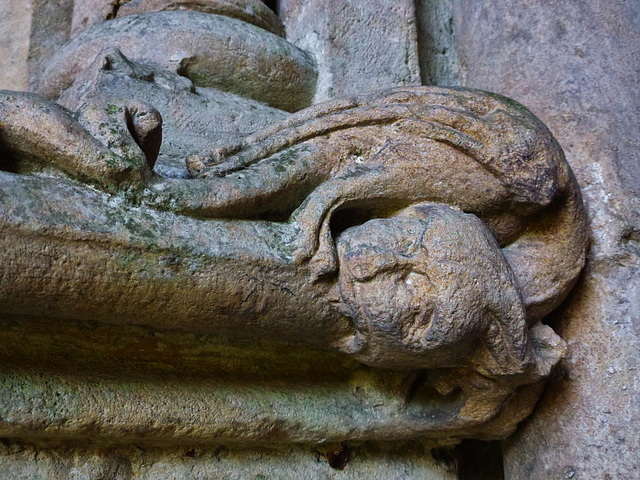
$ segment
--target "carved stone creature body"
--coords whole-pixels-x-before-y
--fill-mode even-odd
[[[369,98],[343,100],[315,106],[214,155],[214,160],[190,159],[191,170],[205,178],[188,180],[155,178],[147,185],[149,162],[136,161],[137,169],[125,168],[127,181],[122,182],[122,159],[105,148],[61,110],[29,95],[4,93],[2,107],[4,143],[16,157],[51,163],[75,176],[93,178],[98,184],[127,189],[136,200],[142,191],[142,202],[189,215],[246,219],[289,218],[289,246],[299,270],[290,281],[318,291],[310,297],[326,296],[345,258],[357,258],[350,252],[337,253],[335,242],[348,227],[371,229],[366,219],[393,216],[403,208],[421,202],[444,203],[476,214],[485,220],[500,243],[510,267],[479,240],[449,241],[451,266],[468,254],[495,258],[482,268],[486,271],[502,271],[493,280],[476,275],[469,280],[474,286],[486,283],[506,296],[491,304],[488,294],[477,304],[460,296],[464,284],[431,272],[446,285],[457,285],[440,299],[437,314],[424,288],[413,290],[422,311],[415,323],[441,328],[431,317],[448,316],[438,340],[425,343],[429,329],[419,328],[407,337],[412,324],[397,308],[396,323],[392,329],[385,319],[365,313],[371,301],[356,307],[354,298],[367,299],[350,276],[339,281],[340,299],[360,332],[353,338],[334,339],[332,343],[373,365],[401,368],[457,366],[460,346],[482,337],[498,367],[488,367],[491,361],[477,362],[476,370],[519,373],[532,362],[525,327],[541,318],[564,297],[582,266],[585,240],[578,192],[558,146],[544,126],[524,108],[498,96],[481,92],[423,87],[372,94]],[[14,105],[32,101],[55,131],[67,132],[63,138],[42,136],[39,125],[12,126],[20,117]],[[467,230],[454,228],[457,217],[446,214],[439,239],[450,229],[463,238],[478,229],[464,220]],[[378,263],[386,256],[383,237],[363,265]],[[129,106],[111,120],[135,131]],[[425,257],[416,267],[417,271],[428,271],[439,255]],[[315,309],[315,316],[338,319],[324,308],[297,306],[302,310]],[[549,271],[549,260],[567,267]],[[527,315],[518,313],[522,293]],[[57,155],[63,144],[72,150],[66,155]],[[561,234],[560,238],[547,235],[550,227]],[[124,138],[131,137],[123,126],[118,132]],[[404,269],[394,263],[391,271],[403,273]],[[544,210],[553,212],[552,218],[541,214]],[[291,275],[289,261],[282,266]],[[454,268],[448,275],[460,279]],[[222,278],[214,272],[218,288]],[[253,268],[258,252],[247,268]],[[262,310],[257,316],[271,317]],[[244,254],[235,259],[241,265]]]
[[[118,48],[129,60],[142,63],[160,70],[177,72],[190,79],[199,87],[212,87],[261,101],[279,109],[294,111],[310,104],[313,96],[316,79],[315,63],[310,55],[278,36],[238,19],[196,11],[161,11],[120,17],[83,31],[58,51],[49,63],[40,83],[39,93],[51,99],[57,99],[73,82],[78,75],[91,64],[105,47]],[[136,2],[141,9],[153,8],[152,2]]]
[[[561,149],[545,126],[526,108],[504,97],[474,90],[419,87],[381,91],[307,107],[313,99],[318,71],[313,57],[282,38],[283,27],[277,16],[258,0],[76,1],[72,40],[57,52],[40,78],[40,95],[0,91],[0,312],[10,318],[95,323],[191,336],[196,350],[202,337],[253,345],[241,358],[253,369],[256,350],[268,345],[287,349],[307,347],[321,364],[330,349],[346,353],[372,369],[333,353],[327,372],[342,372],[340,392],[316,381],[334,413],[333,427],[319,414],[327,402],[302,398],[283,418],[261,392],[252,411],[251,396],[241,389],[242,408],[220,396],[209,431],[182,425],[178,429],[162,427],[162,419],[144,420],[143,437],[152,423],[164,438],[190,438],[273,441],[275,431],[294,441],[385,440],[415,438],[505,437],[532,410],[545,378],[564,353],[563,340],[539,321],[564,299],[585,263],[586,223],[579,192]],[[49,416],[41,422],[34,412],[2,415],[40,425],[42,437],[68,434],[68,417]],[[112,424],[106,417],[81,419],[82,438]],[[2,436],[19,439],[24,424],[8,421],[0,425]],[[171,424],[191,407],[192,395],[173,408]],[[358,391],[362,376],[374,380],[361,397]],[[294,367],[298,376],[309,382],[307,367]]]
[[[579,191],[561,150],[546,127],[525,108],[509,99],[481,91],[420,87],[388,91],[357,98],[329,102],[300,111],[283,122],[244,139],[241,144],[215,151],[209,158],[190,159],[191,171],[202,178],[187,182],[176,180],[155,180],[145,197],[149,202],[191,215],[236,218],[257,218],[261,215],[277,215],[307,225],[309,254],[315,254],[321,272],[336,269],[329,228],[334,215],[346,209],[354,220],[382,215],[415,202],[426,201],[444,203],[477,215],[491,228],[520,281],[530,322],[541,319],[561,301],[573,284],[583,264],[586,241],[585,223]],[[560,267],[550,271],[548,261]]]

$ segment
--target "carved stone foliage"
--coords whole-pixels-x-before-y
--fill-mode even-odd
[[[310,410],[321,412],[322,422],[310,411],[299,416],[294,405],[264,407],[279,394],[266,392],[262,400],[236,386],[208,390],[205,410],[215,418],[190,431],[171,431],[172,406],[165,406],[158,431],[144,428],[146,418],[130,417],[131,433],[104,427],[89,413],[70,413],[62,425],[44,421],[42,435],[75,435],[87,429],[107,437],[199,438],[264,441],[273,433],[255,421],[259,417],[293,441],[483,437],[504,437],[531,411],[545,378],[564,353],[564,341],[540,321],[564,299],[583,267],[586,246],[585,219],[579,191],[560,147],[546,127],[522,105],[496,94],[461,88],[403,87],[312,105],[316,72],[312,57],[283,39],[277,18],[259,10],[250,18],[240,12],[253,2],[128,2],[118,10],[115,19],[83,30],[50,60],[38,93],[0,92],[0,145],[3,149],[0,177],[0,237],[5,253],[0,262],[1,312],[19,319],[53,318],[121,328],[147,328],[180,343],[184,335],[222,339],[232,345],[247,343],[247,353],[235,360],[237,371],[264,344],[272,357],[283,356],[273,345],[312,350],[319,362],[342,362],[339,387],[328,397],[307,377]],[[3,434],[20,436],[25,417],[0,425]],[[238,411],[229,411],[228,398],[234,387],[245,403]],[[154,402],[167,393],[151,381],[147,401]],[[350,386],[353,382],[370,385],[354,396]],[[384,413],[373,407],[383,396]]]

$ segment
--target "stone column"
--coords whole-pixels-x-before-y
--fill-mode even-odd
[[[639,475],[640,376],[640,288],[640,224],[638,196],[640,192],[640,92],[638,85],[640,66],[640,5],[636,2],[611,2],[592,0],[579,2],[528,0],[523,2],[489,0],[484,2],[453,2],[454,33],[457,37],[463,85],[502,93],[526,105],[547,124],[560,142],[579,181],[591,220],[592,244],[585,273],[566,304],[548,320],[570,346],[560,378],[551,384],[536,411],[504,445],[506,479],[632,479]]]

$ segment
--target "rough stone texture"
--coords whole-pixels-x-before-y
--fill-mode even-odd
[[[637,190],[638,114],[637,72],[638,59],[632,55],[638,51],[637,31],[629,25],[637,25],[638,7],[629,4],[612,6],[595,0],[586,2],[584,6],[530,2],[495,5],[490,1],[483,6],[459,2],[418,2],[422,32],[432,32],[432,36],[422,46],[420,61],[425,81],[444,84],[460,82],[505,93],[532,107],[550,126],[569,154],[569,159],[577,173],[590,209],[594,241],[590,255],[589,267],[576,292],[559,312],[550,319],[569,342],[570,354],[563,379],[555,384],[533,420],[525,424],[523,430],[506,445],[506,473],[508,478],[635,478],[638,468],[634,454],[638,449],[634,426],[638,424],[637,378],[638,350],[637,336],[630,332],[637,331],[638,307],[640,300],[633,284],[639,271],[637,248],[639,238],[636,198],[628,190]],[[170,341],[161,333],[137,330],[118,334],[114,326],[96,328],[93,324],[80,327],[61,327],[60,322],[50,322],[52,331],[42,328],[42,318],[14,317],[4,315],[3,320],[3,381],[11,387],[4,390],[7,395],[23,398],[20,402],[11,400],[5,403],[20,408],[4,411],[2,418],[20,418],[21,408],[28,406],[39,414],[38,426],[45,432],[52,432],[59,440],[66,435],[77,438],[78,431],[64,430],[65,425],[80,426],[80,430],[93,435],[100,426],[108,426],[111,419],[120,418],[123,425],[127,425],[126,417],[137,412],[111,407],[110,398],[133,398],[130,386],[148,383],[149,388],[140,390],[157,396],[159,403],[168,398],[177,400],[166,406],[166,423],[157,422],[155,417],[146,418],[146,423],[156,425],[163,441],[167,440],[166,432],[180,433],[172,419],[189,412],[189,408],[198,402],[187,395],[182,397],[174,391],[158,389],[158,383],[144,378],[125,384],[105,381],[104,385],[113,385],[113,389],[99,390],[87,391],[90,381],[76,385],[72,382],[90,372],[100,371],[113,376],[128,374],[141,368],[153,371],[146,376],[165,378],[168,372],[184,377],[186,372],[194,372],[193,382],[202,382],[202,373],[214,371],[233,377],[244,369],[259,377],[293,368],[275,361],[284,350],[304,374],[283,382],[274,377],[274,386],[267,397],[267,407],[284,412],[291,407],[285,400],[296,396],[291,393],[279,394],[282,383],[304,384],[305,373],[316,379],[333,380],[342,375],[352,390],[337,382],[345,392],[334,401],[357,398],[360,405],[367,404],[373,413],[385,404],[382,417],[396,417],[390,406],[398,400],[389,391],[408,399],[417,394],[417,402],[437,402],[438,396],[426,389],[418,388],[425,385],[423,377],[413,381],[379,382],[381,377],[363,377],[374,383],[374,388],[363,388],[363,378],[359,373],[353,379],[348,376],[357,369],[357,363],[344,363],[345,356],[309,351],[306,357],[288,345],[282,346],[266,345],[252,341],[245,347],[230,351],[227,343],[213,348],[196,335],[197,339],[172,332]],[[321,462],[313,469],[306,463],[310,451],[296,448],[289,453],[241,452],[231,462],[221,465],[224,450],[205,448],[172,453],[167,450],[151,452],[152,447],[144,447],[147,453],[136,448],[97,450],[48,449],[7,443],[3,453],[1,468],[13,476],[23,473],[30,476],[37,468],[41,477],[52,477],[57,470],[77,476],[110,475],[116,478],[150,478],[174,475],[214,475],[214,469],[269,476],[276,471],[255,471],[255,465],[244,471],[248,459],[265,458],[281,472],[288,468],[292,476],[317,476],[321,478],[344,475],[348,478],[373,478],[370,467],[342,472],[330,470]],[[90,215],[92,202],[108,204],[115,212],[84,224],[83,228],[98,230],[99,221],[114,233],[117,242],[126,242],[146,233],[134,228],[148,221],[157,221],[153,214],[139,221],[137,206],[132,208],[121,196],[110,196],[85,187],[75,188],[70,180],[60,179],[60,173],[51,168],[38,172],[38,168],[26,164],[23,173],[54,177],[52,181],[72,185],[57,192],[46,187],[39,193],[32,193],[48,183],[28,180],[18,182],[9,188],[24,188],[24,199],[30,198],[30,208],[41,209],[43,224],[51,222],[53,217],[60,215],[54,222],[64,221],[65,208],[55,207],[73,205],[73,199],[88,195],[90,200],[79,208]],[[79,115],[84,127],[120,154],[130,152],[139,156],[141,166],[150,161],[152,142],[143,139],[153,137],[155,112],[143,105],[129,111],[133,120],[132,128],[119,124],[116,117],[107,116],[118,136],[131,134],[134,138],[123,141],[110,133],[101,132],[90,112]],[[383,474],[382,478],[423,478],[430,474],[435,478],[449,478],[445,472],[435,469],[431,459],[415,460],[411,456],[397,457],[387,451],[376,451],[375,470]],[[140,267],[148,260],[111,251],[115,258],[141,278],[150,275],[170,280],[179,271],[183,253],[167,256],[153,250],[158,269],[145,270]],[[41,268],[35,278],[67,263],[72,267],[81,265],[73,254],[73,245],[68,250],[68,255],[60,248],[42,243]],[[334,31],[318,12],[306,17],[305,11],[289,2],[282,2],[286,12],[294,11],[311,23],[321,21],[322,28],[313,28],[314,32],[321,32],[321,41],[309,47],[317,53],[325,49],[316,46],[331,44],[322,35],[331,36]],[[349,58],[332,71],[342,72],[348,78],[352,68],[365,72],[349,54],[349,49],[342,45],[334,52],[337,58]],[[194,221],[185,231],[195,239],[216,238],[216,234],[226,230],[218,229],[215,222],[199,231],[201,225]],[[331,72],[335,65],[319,56],[321,76],[321,94],[328,97],[331,76],[322,72]],[[212,157],[224,160],[237,153],[233,148],[242,148],[242,143],[233,140],[230,151],[219,147]],[[14,436],[28,438],[28,434],[20,433],[20,422],[3,424],[4,431]],[[495,222],[491,226],[494,233],[518,228],[510,223]],[[83,397],[92,399],[94,412],[103,412],[92,420],[82,401]],[[50,365],[49,379],[58,378],[55,382],[39,381],[42,365]],[[15,218],[28,215],[20,204],[12,206],[9,201],[8,206]],[[259,152],[241,153],[234,160],[264,159]],[[53,45],[66,35],[61,33],[47,44],[45,27],[39,34],[47,46]],[[219,400],[222,408],[235,408],[234,393],[227,399]],[[282,423],[260,423],[259,426],[278,433]],[[195,173],[210,161],[194,158],[192,165]],[[259,368],[253,369],[257,352],[267,352],[260,360],[264,364]],[[82,281],[58,297],[73,296],[75,288],[83,289]],[[327,328],[320,326],[315,339],[327,339]],[[366,84],[358,84],[358,90],[367,89],[376,73],[367,71],[370,75]],[[52,15],[51,25],[58,21],[62,33],[68,27],[66,23]],[[179,462],[177,458],[199,458],[202,454],[203,462]],[[48,309],[57,300],[45,296],[42,304]],[[374,222],[365,226],[375,232],[385,229]],[[290,335],[290,329],[271,332],[275,337]],[[238,229],[241,235],[250,238],[256,231]],[[379,29],[382,19],[363,23]],[[267,291],[265,297],[281,295],[283,291],[274,287],[273,294]],[[369,266],[365,261],[364,268],[385,269],[379,262]],[[538,384],[536,390],[525,397],[534,402],[539,390]],[[34,361],[35,371],[24,371],[24,365]],[[215,385],[223,383],[220,379],[209,379],[204,383]],[[159,234],[156,239],[168,238],[175,230]],[[33,327],[37,323],[43,335],[35,337]],[[51,198],[53,203],[42,208],[42,198]],[[134,359],[131,363],[121,362],[124,353]],[[344,420],[336,415],[335,425],[344,426]],[[343,11],[335,10],[333,19],[346,15]],[[173,223],[172,227],[189,224],[192,220]],[[61,410],[61,406],[75,405],[76,410]],[[76,238],[87,242],[86,230]],[[163,219],[172,218],[170,213],[157,213]],[[450,18],[455,18],[453,29],[447,30]],[[386,38],[379,37],[376,46],[378,50]],[[80,359],[85,370],[81,372],[75,360]],[[27,226],[36,230],[40,228],[37,221]],[[397,412],[405,412],[407,406],[399,404]],[[38,244],[30,239],[24,243],[27,247]],[[298,19],[288,17],[288,23],[293,26]],[[60,235],[60,231],[47,230],[47,234]],[[507,423],[513,424],[521,418],[510,418]],[[625,35],[610,35],[609,32],[626,32]],[[297,138],[295,134],[288,134],[283,139]],[[75,101],[83,97],[76,89]],[[11,185],[10,174],[2,177]],[[262,152],[274,146],[262,145]],[[328,390],[333,395],[340,388],[333,388]],[[195,433],[187,427],[181,433]],[[592,32],[608,32],[602,35],[592,35]],[[409,419],[407,425],[415,425],[415,420]],[[142,432],[149,425],[138,425]],[[93,309],[87,309],[84,314],[91,315]],[[170,204],[164,207],[170,210],[176,206]],[[202,268],[196,261],[191,267]],[[323,419],[306,416],[322,423]],[[326,391],[319,395],[326,401]],[[362,153],[350,152],[358,158]],[[160,318],[166,313],[158,309]],[[217,166],[208,166],[214,173]],[[111,257],[104,256],[107,265]],[[224,418],[233,418],[233,414],[227,414]],[[363,425],[367,425],[367,419],[361,419]],[[563,257],[557,256],[550,264]],[[180,81],[172,77],[171,83]],[[256,383],[255,377],[248,381]]]
[[[196,86],[212,87],[254,99],[284,110],[295,111],[310,104],[315,90],[316,80],[316,67],[310,55],[277,36],[251,24],[232,18],[192,11],[167,11],[127,16],[102,23],[82,32],[53,55],[39,84],[38,91],[49,98],[57,99],[84,69],[90,65],[105,47],[116,47],[130,60],[143,62],[158,69],[176,72],[192,80]]]
[[[551,385],[536,413],[505,446],[505,470],[507,479],[631,479],[640,476],[640,401],[639,392],[640,344],[640,303],[638,281],[640,274],[638,195],[640,191],[640,92],[637,86],[640,66],[640,5],[636,2],[610,2],[591,0],[580,2],[456,2],[454,13],[456,33],[467,85],[507,94],[531,107],[549,126],[559,140],[582,187],[591,221],[592,244],[588,259],[588,267],[573,296],[551,320],[570,347],[563,376]]]
[[[25,0],[25,4],[30,2],[32,7],[32,15],[28,61],[29,80],[28,84],[29,90],[33,90],[37,87],[46,64],[53,54],[68,41],[70,35],[74,0]]]
[[[30,429],[32,435],[82,436],[173,439],[169,431],[186,429],[188,437],[257,442],[268,438],[273,427],[289,442],[414,438],[503,437],[530,411],[541,384],[564,351],[561,340],[537,322],[564,298],[582,267],[586,245],[584,216],[576,184],[552,135],[524,107],[502,97],[478,91],[409,87],[316,105],[218,152],[211,166],[204,160],[196,179],[164,179],[149,173],[149,152],[136,136],[121,145],[114,142],[134,132],[153,132],[159,122],[146,120],[153,110],[134,102],[81,126],[66,112],[36,95],[5,92],[0,99],[3,147],[11,154],[13,172],[1,174],[5,250],[0,285],[4,312],[209,333],[235,340],[282,341],[341,351],[370,366],[409,371],[429,369],[429,378],[412,385],[399,377],[382,418],[359,402],[349,401],[349,390],[328,398],[312,394],[304,403],[311,410],[298,418],[295,400],[278,407],[266,392],[258,398],[246,390],[241,411],[228,410],[227,388],[210,389],[201,422],[170,409],[191,402],[189,389],[138,385],[133,391],[147,391],[143,409],[132,415],[127,409],[135,399],[115,386],[70,387],[58,379],[61,398],[52,409],[21,411],[31,394],[8,399],[4,435],[15,439],[30,421],[43,427]],[[119,203],[68,180],[32,175],[20,165],[25,161],[87,180],[121,195]],[[6,392],[37,391],[36,397],[52,397],[38,380],[8,378]],[[126,408],[102,419],[100,405],[108,405],[105,388]],[[91,396],[98,407],[82,409],[73,398]],[[434,202],[447,203],[483,218],[492,231],[478,218]],[[151,407],[162,397],[169,398],[168,409]],[[351,422],[335,421],[352,408]],[[162,258],[173,257],[168,277]],[[155,428],[147,429],[149,414],[156,418]],[[265,221],[276,212],[285,221]],[[203,216],[238,220],[201,220]],[[313,412],[323,412],[318,425]]]
[[[221,15],[239,19],[265,29],[280,36],[284,36],[284,28],[278,17],[261,0],[75,0],[71,36],[75,36],[82,31],[107,20],[128,15],[152,12],[178,10],[189,10]]]
[[[137,480],[177,479],[204,480],[282,479],[337,480],[455,480],[456,474],[445,465],[438,464],[429,454],[429,446],[418,443],[411,443],[387,446],[363,445],[348,447],[337,445],[302,447],[289,447],[283,450],[266,449],[242,450],[223,445],[207,448],[186,445],[179,449],[103,448],[88,450],[84,448],[51,449],[11,443],[0,444],[0,472],[12,479],[78,480],[82,479]]]
[[[127,0],[74,0],[72,23],[70,34],[71,39],[84,30],[95,25],[111,19],[115,18],[118,10]]]
[[[426,85],[453,86],[461,85],[461,71],[460,58],[457,52],[457,39],[453,28],[454,24],[452,0],[416,0],[416,11],[418,22],[418,45],[422,83]]]
[[[71,17],[73,9],[73,0],[27,0],[13,1],[8,0],[0,2],[0,64],[2,68],[0,72],[0,89],[26,90],[37,85],[44,66],[49,57],[68,40],[71,24]]]
[[[71,87],[58,99],[58,103],[72,111],[82,110],[81,119],[87,124],[89,109],[94,113],[95,107],[89,108],[85,105],[99,105],[99,109],[119,108],[125,100],[133,98],[153,106],[162,117],[162,143],[159,147],[159,157],[155,166],[156,173],[165,177],[180,178],[189,177],[184,159],[208,150],[235,143],[248,134],[286,118],[288,113],[270,107],[260,102],[212,88],[197,87],[188,78],[169,71],[155,71],[147,66],[129,61],[119,50],[113,48],[103,50],[89,67],[76,79]],[[102,123],[93,118],[91,124]]]
[[[3,1],[0,5],[0,28],[0,89],[27,90],[28,80],[27,59],[29,52],[29,37],[31,32],[32,10],[32,4],[28,1],[23,2]]]
[[[283,0],[279,2],[281,19],[285,23],[287,39],[315,56],[320,74],[315,102],[322,101],[340,96],[389,87],[420,84],[420,73],[417,46],[417,35],[414,2],[410,0],[402,0],[390,2],[383,0],[368,1],[352,0],[313,0],[309,1]]]

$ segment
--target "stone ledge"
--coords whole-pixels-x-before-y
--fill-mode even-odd
[[[8,478],[23,478],[57,480],[72,478],[107,478],[115,480],[153,480],[163,478],[206,480],[225,479],[266,479],[281,478],[373,480],[452,480],[456,478],[455,465],[437,462],[430,453],[431,445],[416,442],[386,445],[369,443],[351,446],[331,445],[312,447],[288,447],[280,450],[274,449],[241,450],[221,445],[204,449],[185,444],[178,448],[162,450],[136,447],[87,449],[83,447],[56,449],[6,442],[0,442],[0,471]]]

